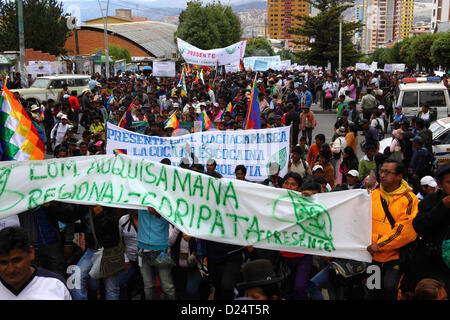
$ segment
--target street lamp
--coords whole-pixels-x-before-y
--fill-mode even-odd
[[[107,0],[106,15],[104,16],[102,7],[100,1],[101,0],[98,0],[99,5],[102,15],[102,17],[104,25],[105,48],[105,71],[106,79],[110,78],[109,61],[108,41],[107,28],[107,24],[109,5],[109,0]]]

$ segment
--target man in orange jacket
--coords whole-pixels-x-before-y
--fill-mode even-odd
[[[382,166],[380,172],[380,188],[372,191],[372,244],[366,248],[373,257],[373,264],[380,266],[382,275],[381,289],[377,290],[371,290],[368,296],[372,299],[396,300],[398,292],[398,286],[402,273],[399,267],[399,249],[416,239],[417,235],[412,225],[412,222],[417,214],[419,201],[413,192],[411,188],[403,178],[405,172],[405,168],[403,164],[394,160],[386,160]],[[383,207],[383,201],[395,222],[393,229],[384,208]]]

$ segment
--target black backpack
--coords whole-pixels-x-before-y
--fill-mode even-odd
[[[430,153],[428,150],[427,152],[427,156],[424,162],[424,167],[422,172],[422,176],[432,175],[437,166],[437,160],[433,153]]]
[[[383,120],[379,118],[376,118],[377,122],[377,125],[374,127],[377,129],[378,137],[378,141],[380,141],[384,139],[384,132],[379,120]]]

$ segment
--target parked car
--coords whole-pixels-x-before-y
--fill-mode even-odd
[[[445,163],[450,162],[450,117],[446,117],[432,122],[429,128],[432,132],[432,149],[435,156],[438,161],[438,165]],[[392,142],[392,137],[384,139],[380,141],[380,152],[384,151],[386,147],[390,146]]]
[[[68,86],[69,92],[76,91],[79,97],[84,89],[89,89],[88,84],[90,80],[90,75],[78,75],[66,74],[68,75],[45,76],[36,78],[30,88],[16,89],[11,90],[11,92],[18,92],[23,99],[30,104],[39,104],[50,99],[56,100],[60,91],[62,91],[62,87],[65,82]]]

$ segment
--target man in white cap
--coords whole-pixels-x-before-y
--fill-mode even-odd
[[[359,181],[359,173],[358,171],[353,169],[354,170],[350,170],[347,174],[347,187],[349,190],[356,189],[360,189],[361,187],[361,185]]]
[[[56,150],[56,147],[62,143],[67,132],[69,128],[68,118],[67,115],[63,114],[60,119],[62,120],[56,124],[53,128],[50,134],[51,139],[51,143],[54,143],[54,147]]]
[[[435,179],[431,176],[425,176],[420,180],[421,190],[417,195],[418,200],[423,200],[427,195],[436,191],[437,187],[437,183]]]

